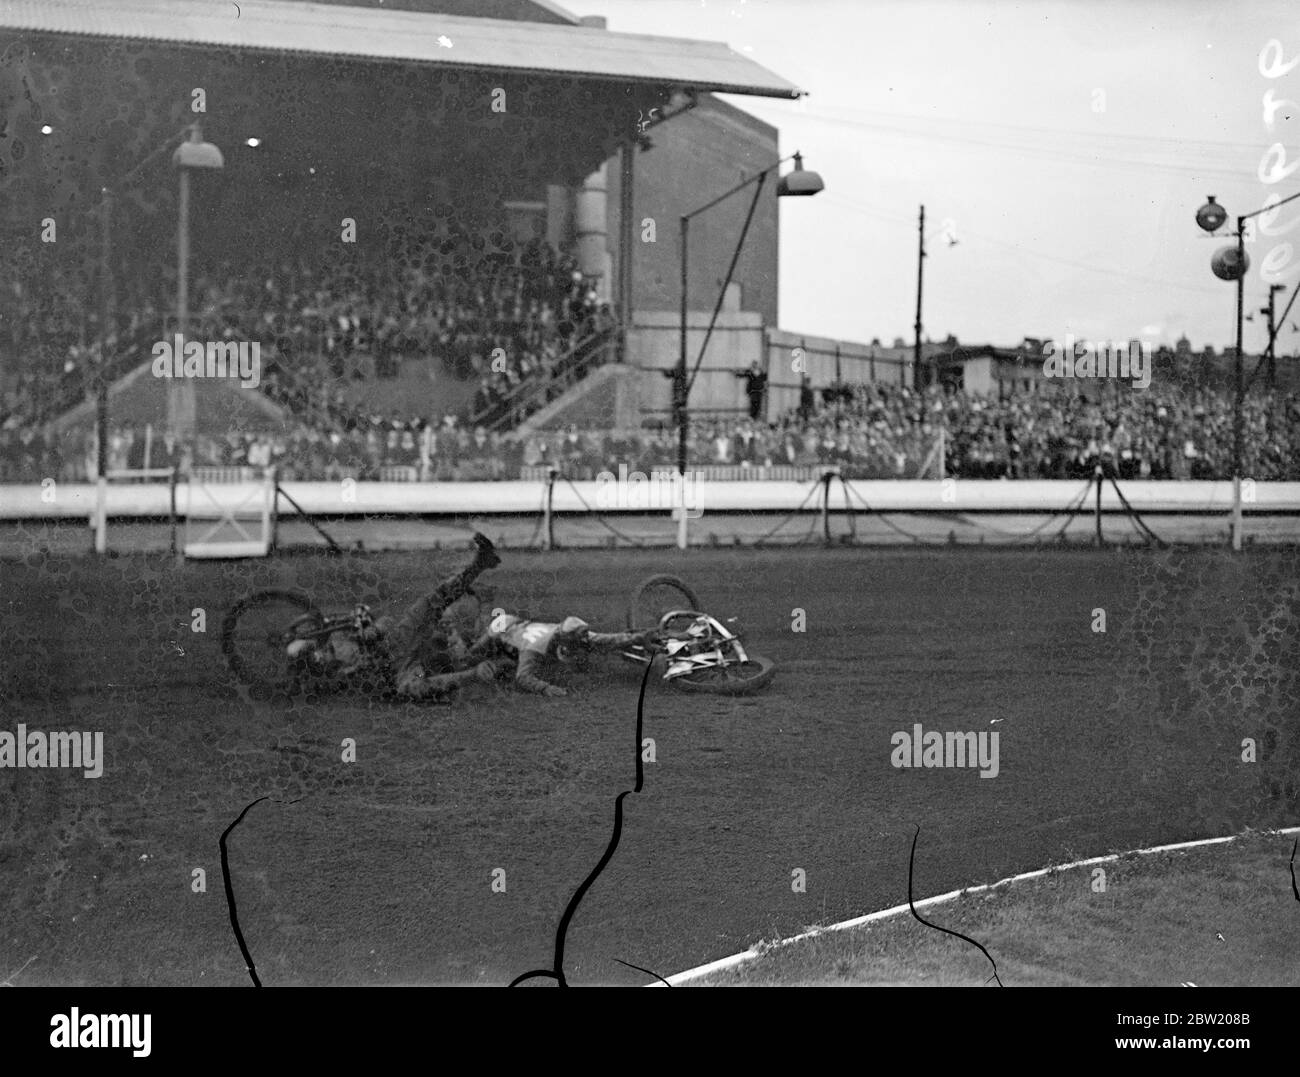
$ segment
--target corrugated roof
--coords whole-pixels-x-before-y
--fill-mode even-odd
[[[560,75],[569,75],[668,85],[747,95],[790,98],[803,94],[797,87],[721,43],[611,32],[594,28],[459,17],[402,11],[262,0],[7,0],[0,8],[0,28],[197,45]]]

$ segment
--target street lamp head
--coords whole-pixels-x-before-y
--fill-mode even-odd
[[[173,162],[176,167],[185,168],[220,169],[225,165],[219,149],[214,144],[203,142],[185,142],[178,147],[173,156]]]
[[[779,196],[810,196],[824,190],[824,182],[818,173],[803,169],[801,154],[797,153],[794,156],[794,169],[780,178],[777,192]]]
[[[1249,270],[1250,262],[1249,255],[1239,250],[1237,246],[1226,246],[1219,249],[1212,258],[1211,267],[1215,276],[1226,281],[1236,281]]]
[[[224,165],[223,155],[216,146],[203,140],[197,124],[190,127],[189,139],[179,145],[173,155],[173,164],[179,168],[222,169]]]
[[[1212,233],[1222,226],[1227,218],[1227,213],[1216,201],[1215,196],[1210,195],[1206,204],[1196,212],[1196,220],[1199,226],[1207,232]]]

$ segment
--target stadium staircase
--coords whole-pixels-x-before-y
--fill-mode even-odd
[[[37,417],[39,422],[59,426],[62,418],[92,396],[97,389],[100,360],[100,345],[95,341],[90,345],[88,364],[71,371],[61,381],[54,398],[41,411]],[[112,386],[131,374],[141,365],[151,359],[153,344],[160,339],[169,340],[170,336],[159,337],[157,330],[141,327],[135,335],[124,338],[114,335],[109,342],[109,364],[104,373]]]
[[[233,430],[282,433],[289,429],[291,417],[285,409],[260,392],[250,392],[231,379],[195,379],[193,383],[196,397],[196,432],[204,436],[223,437]],[[145,359],[109,385],[109,418],[113,425],[131,426],[142,430],[151,423],[160,438],[165,423],[168,380],[152,376],[152,359]],[[95,399],[86,399],[62,413],[48,424],[49,431],[63,435],[72,430],[93,427],[96,417]]]
[[[526,437],[538,431],[558,429],[572,424],[581,429],[631,429],[639,424],[639,371],[623,364],[610,364],[596,369],[586,378],[561,392],[559,396],[532,414],[515,428],[516,436]]]
[[[594,418],[601,427],[610,425],[613,406],[619,401],[619,391],[611,391],[614,386],[635,386],[635,373],[618,362],[621,339],[620,327],[615,326],[582,339],[556,360],[552,372],[538,372],[518,385],[509,395],[468,415],[469,427],[483,426],[490,431],[525,433],[570,422],[591,424]],[[624,387],[622,398],[630,396]]]

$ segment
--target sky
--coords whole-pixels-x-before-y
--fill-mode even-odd
[[[798,149],[827,184],[824,193],[781,202],[781,328],[849,340],[912,341],[916,299],[917,213],[924,203],[928,233],[923,318],[926,337],[1008,345],[1030,338],[1173,342],[1185,334],[1195,349],[1230,346],[1235,338],[1235,286],[1212,275],[1210,257],[1234,238],[1206,236],[1194,216],[1211,193],[1233,216],[1261,209],[1269,195],[1300,193],[1300,62],[1300,7],[1266,0],[1041,0],[570,0],[566,10],[608,18],[608,30],[721,41],[809,92],[798,103],[730,94],[723,99],[779,127],[782,156]],[[1267,302],[1266,260],[1271,259],[1279,313],[1300,280],[1300,226],[1299,200],[1264,221],[1277,234],[1252,236],[1245,310],[1254,313]],[[1299,300],[1278,339],[1279,355],[1300,353]],[[1257,353],[1266,342],[1265,319],[1257,313],[1245,325],[1245,351]],[[1264,100],[1269,89],[1281,104],[1266,126]]]

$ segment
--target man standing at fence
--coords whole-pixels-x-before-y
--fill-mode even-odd
[[[751,420],[761,420],[768,379],[767,374],[762,370],[758,361],[754,361],[746,371],[736,372],[736,377],[744,379],[746,383],[744,391],[749,400],[749,416]]]

